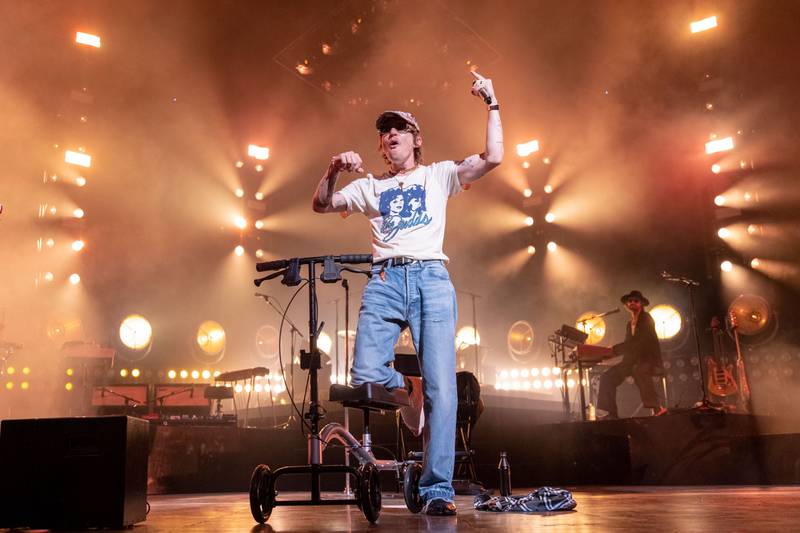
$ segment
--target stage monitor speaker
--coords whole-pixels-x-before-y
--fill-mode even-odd
[[[129,527],[146,519],[146,492],[149,437],[149,423],[145,420],[124,416],[3,420],[0,425],[0,528],[62,529],[115,528]]]

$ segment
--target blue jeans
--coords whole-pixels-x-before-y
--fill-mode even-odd
[[[423,381],[425,424],[424,433],[424,466],[419,488],[422,499],[427,501],[438,497],[453,502],[454,492],[452,481],[454,467],[457,400],[455,357],[456,296],[446,268],[441,261],[426,261],[400,266],[389,266],[384,269],[385,280],[380,277],[381,266],[373,266],[373,274],[364,291],[356,335],[354,361],[351,371],[351,382],[354,387],[367,382],[378,383],[390,389],[404,386],[403,376],[388,365],[394,360],[394,348],[402,328],[409,326],[421,365]]]

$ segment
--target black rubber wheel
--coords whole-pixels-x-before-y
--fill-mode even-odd
[[[272,483],[271,472],[268,466],[260,463],[254,470],[250,482],[250,493],[249,491],[251,513],[254,519],[260,524],[264,524],[269,518],[274,507],[275,495],[274,487]]]
[[[365,463],[359,467],[360,477],[358,485],[358,496],[360,503],[360,507],[365,516],[370,523],[376,523],[379,517],[381,508],[381,496],[379,472],[377,467],[372,463]]]
[[[409,511],[416,514],[422,511],[424,503],[419,493],[419,483],[423,468],[418,462],[414,462],[407,465],[404,470],[403,483],[403,492],[406,505]]]

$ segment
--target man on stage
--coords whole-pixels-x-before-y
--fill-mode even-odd
[[[631,314],[631,320],[627,323],[625,341],[612,347],[615,355],[623,355],[622,362],[610,368],[601,376],[598,397],[598,408],[607,412],[605,419],[616,419],[618,415],[616,399],[617,388],[627,376],[633,376],[640,393],[643,406],[652,409],[654,415],[658,416],[666,412],[666,408],[661,406],[651,377],[663,373],[660,348],[653,318],[643,309],[650,304],[648,300],[639,290],[634,290],[621,297],[621,301]]]
[[[380,176],[366,175],[335,192],[336,183],[342,171],[364,173],[360,154],[350,151],[333,156],[313,198],[313,209],[317,212],[363,213],[371,222],[373,255],[372,276],[364,291],[357,330],[351,383],[355,387],[367,382],[379,383],[387,388],[408,387],[413,404],[420,403],[419,388],[388,365],[394,358],[394,346],[402,329],[408,325],[420,360],[423,378],[424,409],[415,416],[407,409],[402,411],[405,423],[419,434],[420,414],[425,413],[425,462],[418,489],[428,515],[455,515],[453,479],[457,400],[455,356],[456,296],[445,265],[449,258],[442,252],[447,200],[501,163],[503,156],[502,130],[498,103],[491,80],[474,73],[472,93],[488,103],[488,112],[485,151],[457,162],[445,161],[423,165],[421,128],[414,116],[404,111],[385,111],[376,121],[379,138],[379,149],[389,168]]]

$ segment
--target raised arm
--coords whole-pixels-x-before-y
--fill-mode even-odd
[[[460,183],[464,186],[475,181],[502,163],[504,152],[502,126],[500,117],[498,101],[493,90],[492,81],[473,71],[475,79],[472,88],[472,93],[482,99],[486,96],[489,100],[489,107],[486,131],[486,145],[484,153],[472,155],[457,163],[457,171]]]
[[[350,151],[336,155],[331,158],[331,162],[320,181],[313,197],[312,204],[313,211],[320,213],[339,212],[345,212],[347,205],[343,195],[335,191],[335,185],[342,171],[350,171],[363,172],[363,164],[359,154]]]

